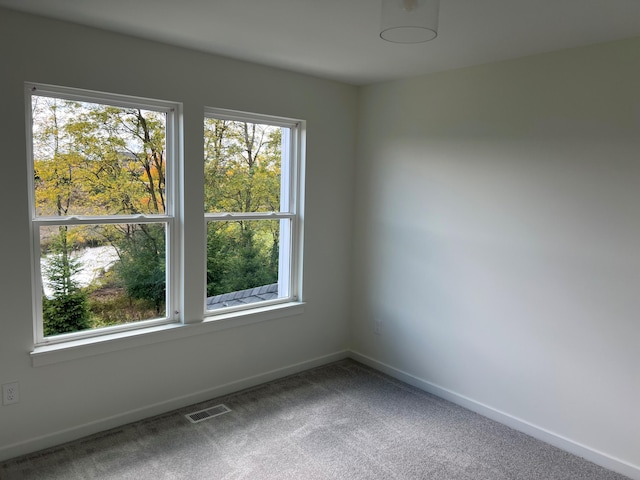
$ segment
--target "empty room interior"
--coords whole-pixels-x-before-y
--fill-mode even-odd
[[[383,373],[392,386],[404,381],[416,395],[446,400],[617,474],[640,480],[640,5],[632,0],[515,1],[511,0],[426,0],[426,8],[439,3],[435,38],[412,43],[381,37],[381,1],[371,0],[336,2],[281,0],[152,2],[53,0],[0,0],[1,201],[6,213],[0,251],[2,270],[0,337],[0,463],[79,439],[326,366],[342,372]],[[125,223],[131,235],[162,231],[162,289],[153,314],[138,323],[97,323],[72,330],[50,330],[50,296],[42,287],[52,267],[42,260],[55,243],[43,231],[77,242],[89,225],[115,231]],[[103,183],[85,190],[89,170],[108,157],[99,140],[125,134],[107,122],[138,112],[138,128],[147,109],[151,118],[162,118],[164,144],[157,151],[148,137],[118,143],[118,165],[132,165],[139,159],[161,159],[168,206],[160,210],[117,210]],[[209,174],[207,159],[220,124],[225,128],[220,145],[247,145],[247,125],[263,129],[262,153],[241,151],[236,158],[256,158],[256,173],[277,196],[276,206],[236,211],[210,193],[215,178],[231,190],[237,170]],[[275,265],[265,279],[239,287],[215,282],[235,265],[223,260],[251,245],[260,256],[258,242]],[[234,224],[252,226],[250,242],[213,260],[216,235]],[[124,239],[114,235],[119,267],[101,270],[105,279],[121,274],[131,306],[136,290],[127,288]],[[84,135],[67,107],[104,122],[103,134]],[[44,105],[57,117],[55,151],[45,146]],[[130,176],[146,192],[161,175],[157,169]],[[46,169],[56,158],[74,172],[74,179]],[[257,164],[260,155],[277,157],[277,175]],[[403,16],[423,7],[425,0],[399,1]],[[69,192],[66,205],[78,201],[78,211],[62,210],[60,197]],[[105,237],[85,239],[83,245],[106,245]],[[228,304],[228,292],[249,303]],[[422,478],[475,478],[434,474]]]

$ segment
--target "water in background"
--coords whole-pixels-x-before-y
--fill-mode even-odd
[[[97,278],[105,271],[109,270],[118,259],[118,256],[115,248],[110,246],[101,246],[99,247],[86,248],[74,253],[74,258],[78,259],[82,267],[81,270],[72,278],[82,287],[86,287]],[[43,276],[42,280],[44,293],[47,298],[52,298],[53,294],[51,287],[47,279]],[[46,256],[41,259],[41,271],[43,272],[48,264],[49,256]]]

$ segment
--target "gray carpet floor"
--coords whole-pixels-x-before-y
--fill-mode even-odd
[[[626,478],[436,397],[432,396],[353,361],[345,360],[196,405],[88,437],[71,443],[0,463],[0,476],[3,480],[26,479],[83,479],[234,479],[294,479],[298,480],[331,479],[542,480],[622,480]],[[190,423],[183,415],[224,402],[232,411],[196,424]]]

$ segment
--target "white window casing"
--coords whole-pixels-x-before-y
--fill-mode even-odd
[[[177,140],[178,130],[178,119],[182,108],[179,103],[54,86],[37,84],[26,84],[26,116],[28,168],[29,175],[28,182],[31,221],[32,255],[32,279],[34,322],[34,343],[36,347],[50,344],[70,342],[80,339],[108,335],[131,330],[137,330],[180,321],[178,309],[179,279],[180,240],[176,230],[176,214],[179,210],[179,177],[181,156]],[[165,132],[165,214],[38,216],[35,203],[32,97],[46,97],[55,99],[153,111],[166,115]],[[40,229],[48,227],[91,225],[108,225],[111,224],[165,224],[166,246],[166,315],[160,318],[68,333],[46,337],[43,331],[41,256]]]
[[[279,226],[278,277],[277,282],[278,298],[246,305],[207,310],[206,301],[201,318],[185,320],[180,304],[185,289],[182,259],[186,256],[194,260],[196,254],[207,262],[207,253],[185,252],[183,235],[202,231],[197,228],[184,228],[180,200],[189,194],[181,177],[185,167],[182,145],[182,103],[48,85],[25,83],[28,178],[32,256],[31,260],[34,345],[32,356],[34,365],[43,365],[194,335],[291,315],[298,315],[303,312],[302,280],[305,122],[301,120],[205,107],[205,117],[266,125],[282,128],[281,154],[280,211],[241,212],[237,211],[204,212],[204,223],[231,221],[275,221]],[[164,213],[124,215],[101,214],[44,216],[38,213],[35,197],[33,119],[32,100],[34,96],[157,112],[165,115],[165,185],[166,205]],[[127,225],[161,224],[165,228],[166,292],[166,314],[156,318],[50,336],[45,336],[43,328],[43,284],[41,266],[41,228],[102,225]],[[206,291],[207,281],[203,278],[201,291]]]
[[[205,212],[205,222],[239,220],[279,220],[280,230],[278,268],[278,298],[264,301],[254,304],[229,307],[218,310],[208,310],[205,303],[205,315],[214,320],[217,315],[264,306],[301,301],[301,279],[302,205],[302,194],[304,155],[303,148],[304,122],[299,120],[212,108],[205,108],[205,118],[251,123],[282,128],[281,147],[280,211],[274,212]]]

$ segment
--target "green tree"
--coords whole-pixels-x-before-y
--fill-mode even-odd
[[[42,306],[44,335],[47,336],[73,332],[90,328],[90,316],[86,293],[82,291],[74,280],[74,275],[80,270],[81,266],[79,262],[69,254],[69,249],[67,245],[67,227],[60,227],[58,236],[52,244],[51,252],[44,270],[44,274],[52,290],[52,298],[43,297]]]
[[[158,214],[166,212],[165,180],[165,117],[162,113],[82,102],[73,102],[54,98],[34,96],[33,126],[35,199],[37,214],[45,216]],[[157,312],[161,311],[165,296],[165,242],[163,229],[155,225],[126,223],[76,227],[65,232],[66,236],[59,253],[62,262],[69,258],[72,252],[84,245],[99,245],[108,244],[116,248],[122,265],[114,270],[118,275],[112,275],[114,285],[122,285],[130,298],[138,299],[142,297],[153,304]],[[51,238],[44,229],[41,236],[42,249],[48,249]]]
[[[65,146],[70,141],[65,129],[59,126],[64,123],[59,113],[60,101],[49,98],[41,107],[40,117],[44,126],[36,132],[34,139],[35,154],[50,154],[51,162],[35,161],[34,180],[36,191],[36,210],[39,215],[66,216],[75,203],[79,203],[82,195],[77,187],[76,168],[81,161],[80,157],[68,151]],[[73,246],[70,239],[68,226],[59,226],[56,234],[50,239],[48,264],[44,268],[43,273],[52,289],[52,298],[43,297],[42,306],[44,336],[73,332],[89,328],[90,317],[87,305],[87,298],[73,279],[74,275],[81,269],[81,263],[72,257]],[[78,104],[67,102],[72,109]]]
[[[143,300],[152,303],[157,315],[161,314],[165,304],[166,290],[165,236],[163,228],[156,225],[143,224],[132,231],[130,236],[122,242],[120,252],[121,258],[114,268],[122,282],[127,293],[131,298]]]
[[[267,125],[207,118],[205,124],[205,211],[210,212],[235,212],[248,213],[280,211],[281,129]],[[211,222],[208,229],[207,288],[208,296],[277,282],[278,264],[279,222],[265,220],[236,221],[233,225],[226,222]]]
[[[219,230],[220,222],[213,222],[208,225],[207,240],[207,296],[212,296],[233,291],[233,287],[231,282],[230,267],[230,238]]]
[[[270,252],[265,252],[257,243],[255,238],[256,234],[255,230],[251,228],[241,229],[239,241],[237,247],[238,255],[233,258],[231,265],[233,284],[232,291],[242,290],[268,284],[274,283],[277,279],[277,275],[274,277],[269,266],[271,257]]]

